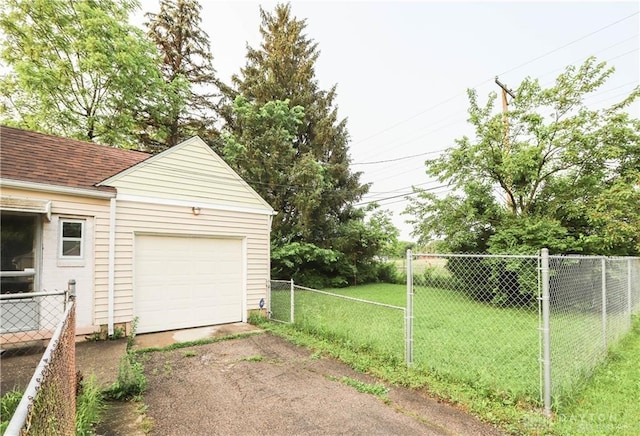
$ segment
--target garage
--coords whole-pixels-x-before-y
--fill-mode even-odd
[[[242,321],[243,307],[243,245],[241,239],[190,236],[136,235],[134,254],[134,312],[138,320],[137,331],[141,333],[194,327]]]

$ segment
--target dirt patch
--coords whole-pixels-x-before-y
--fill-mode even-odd
[[[145,354],[141,356],[149,383],[144,399],[148,415],[153,421],[152,434],[164,435],[221,434],[377,434],[428,435],[461,434],[485,435],[501,434],[498,430],[448,405],[440,403],[409,389],[387,386],[388,393],[381,396],[358,392],[355,388],[344,383],[345,378],[359,381],[372,386],[381,383],[355,371],[332,358],[321,357],[272,335],[265,333],[244,338],[170,351]]]
[[[96,430],[96,434],[102,436],[117,436],[121,435],[134,436],[143,436],[146,434],[143,430],[143,422],[145,415],[139,411],[140,404],[133,402],[108,401],[105,405],[105,410],[103,415],[101,424],[99,424]]]

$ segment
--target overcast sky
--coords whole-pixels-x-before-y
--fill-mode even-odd
[[[427,188],[441,185],[425,176],[424,160],[435,156],[464,134],[468,134],[466,88],[476,88],[483,102],[489,93],[500,90],[494,82],[495,75],[514,90],[526,76],[539,78],[542,84],[548,84],[569,64],[580,64],[591,54],[615,67],[616,72],[606,85],[586,101],[594,105],[611,104],[623,98],[640,80],[639,30],[640,26],[640,2],[508,2],[294,1],[291,8],[295,17],[307,19],[307,35],[318,43],[321,54],[316,65],[316,76],[323,90],[337,83],[339,116],[348,119],[351,158],[354,171],[363,171],[361,182],[372,183],[370,192],[362,201],[378,200],[382,207],[393,211],[395,224],[401,229],[401,239],[409,240],[411,228],[403,221],[407,218],[400,214],[407,204],[401,195],[410,192],[412,184]],[[256,47],[261,43],[259,5],[270,11],[278,3],[245,1],[226,2],[201,0],[203,27],[210,37],[214,66],[220,78],[226,81],[245,64],[246,44]],[[158,12],[159,0],[142,0],[142,12]],[[636,102],[632,114],[640,113],[640,103]],[[410,159],[393,160],[422,153]],[[375,164],[361,163],[389,161]]]

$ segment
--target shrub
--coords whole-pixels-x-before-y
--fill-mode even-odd
[[[392,262],[382,262],[378,264],[377,278],[377,282],[390,283],[396,283],[398,274],[397,266]]]
[[[538,284],[537,261],[532,259],[488,257],[484,258],[479,257],[449,258],[446,267],[453,279],[446,288],[454,288],[467,294],[480,301],[485,301],[502,306],[523,306],[535,301],[538,291]],[[431,279],[438,282],[433,276]]]

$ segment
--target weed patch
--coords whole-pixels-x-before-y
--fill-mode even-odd
[[[340,382],[346,385],[355,388],[359,392],[373,395],[380,398],[385,399],[388,393],[388,389],[384,385],[376,384],[369,384],[346,376],[341,378]]]
[[[5,393],[0,399],[0,433],[4,434],[9,422],[15,411],[23,395],[22,391],[15,389]]]
[[[261,355],[253,355],[255,356],[250,356],[242,359],[242,361],[253,362],[260,362],[264,360],[264,357]]]
[[[174,343],[164,347],[151,347],[143,348],[133,351],[137,355],[148,353],[159,352],[165,352],[185,348],[196,346],[205,345],[218,342],[235,339],[247,337],[263,333],[261,332],[251,332],[249,333],[242,333],[212,338],[201,339],[192,341]]]
[[[95,434],[95,427],[100,421],[105,408],[103,395],[96,379],[95,375],[92,374],[88,379],[85,379],[81,382],[80,393],[76,400],[76,435],[91,435]]]
[[[137,360],[135,354],[131,352],[127,352],[120,360],[117,379],[115,383],[110,388],[105,391],[106,398],[117,400],[128,400],[143,394],[147,385],[147,381],[142,363]]]

